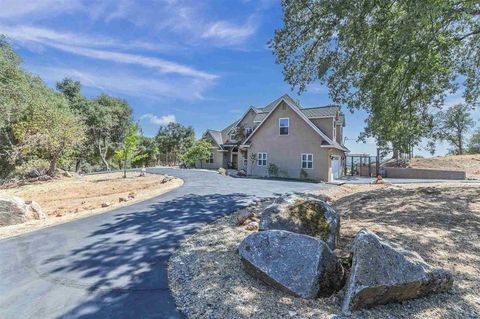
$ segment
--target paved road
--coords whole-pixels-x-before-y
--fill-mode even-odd
[[[184,186],[156,198],[106,213],[48,228],[17,237],[0,241],[0,319],[41,318],[182,318],[175,308],[174,301],[168,288],[166,267],[170,254],[184,237],[202,225],[247,204],[254,196],[263,197],[318,188],[333,187],[327,185],[295,182],[242,179],[221,176],[212,172],[155,168],[152,172],[171,174],[184,179]]]

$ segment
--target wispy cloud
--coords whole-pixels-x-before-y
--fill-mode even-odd
[[[62,33],[47,29],[27,26],[11,27],[0,26],[0,33],[4,33],[11,38],[23,43],[33,42],[67,52],[95,59],[105,60],[118,63],[132,64],[155,69],[162,73],[169,73],[209,80],[214,80],[217,76],[210,73],[201,71],[185,65],[163,59],[143,55],[126,53],[108,50],[101,50],[89,47],[105,46],[117,46],[117,41],[109,39],[66,33]]]
[[[33,72],[39,75],[52,85],[66,76],[80,81],[86,87],[93,88],[106,93],[163,100],[164,99],[174,99],[188,101],[199,100],[204,99],[203,92],[212,85],[207,81],[184,78],[158,77],[142,77],[126,72],[102,72],[86,69],[64,68],[60,67],[31,65],[27,68]]]
[[[244,25],[234,25],[226,21],[219,21],[209,25],[205,32],[200,36],[203,38],[219,39],[229,44],[235,44],[243,42],[255,33],[256,27],[251,19]]]
[[[143,114],[140,118],[140,120],[143,120],[148,119],[151,124],[163,126],[167,125],[170,123],[176,123],[176,119],[175,115],[169,115],[159,116],[149,113],[145,114]]]

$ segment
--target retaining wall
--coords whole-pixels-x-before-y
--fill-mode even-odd
[[[387,178],[395,178],[418,179],[437,179],[458,180],[462,180],[466,179],[466,173],[463,171],[451,171],[441,170],[427,169],[407,168],[403,168],[385,167],[385,174]]]

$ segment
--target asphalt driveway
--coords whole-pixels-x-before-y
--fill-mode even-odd
[[[268,197],[273,195],[331,187],[331,185],[296,182],[247,179],[224,177],[212,172],[157,168],[149,171],[170,174],[184,179],[185,185],[173,191],[150,200],[102,214],[51,227],[13,238],[0,240],[0,319],[43,318],[183,318],[177,311],[168,287],[166,268],[169,256],[183,238],[202,225],[244,206],[255,197]]]

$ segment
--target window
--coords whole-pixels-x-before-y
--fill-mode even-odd
[[[289,133],[289,118],[281,118],[280,117],[279,122],[280,135],[288,135]]]
[[[301,157],[301,168],[304,169],[312,169],[313,167],[313,154],[302,154]]]
[[[206,161],[206,163],[210,163],[210,164],[214,163],[214,156],[213,152],[211,152],[209,157]]]
[[[257,165],[260,166],[266,166],[267,164],[267,153],[258,153]]]
[[[245,137],[248,137],[252,132],[252,128],[248,127],[247,126],[244,130]]]

